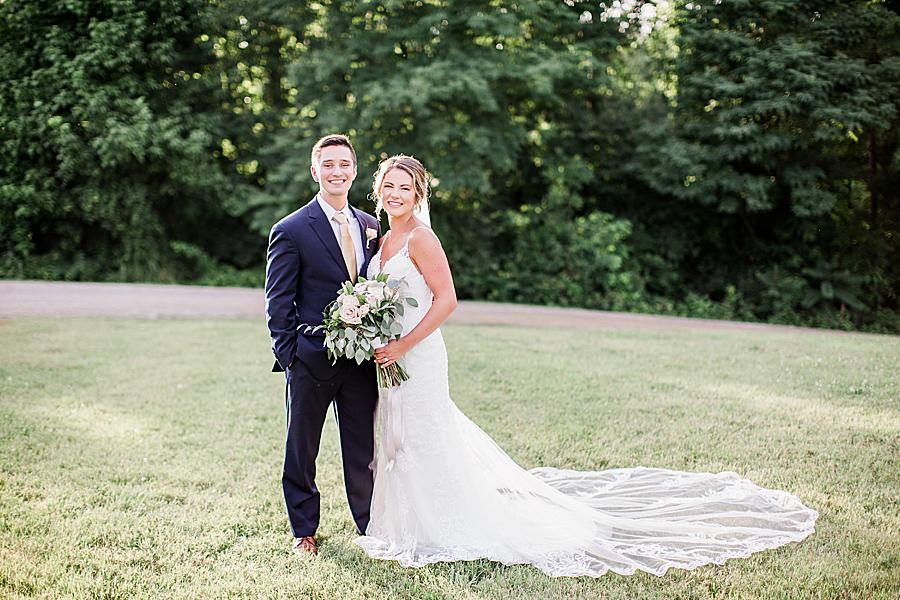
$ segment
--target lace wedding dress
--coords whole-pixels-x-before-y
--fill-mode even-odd
[[[400,419],[403,439],[395,460],[385,455],[385,438],[395,417],[385,401],[378,402],[374,493],[368,530],[356,542],[372,558],[396,560],[403,566],[416,567],[435,562],[486,558],[506,564],[531,564],[552,576],[600,576],[610,570],[623,575],[640,570],[662,576],[671,567],[689,569],[802,540],[813,532],[818,513],[804,506],[797,497],[783,491],[763,489],[733,473],[695,473],[643,467],[584,472],[544,467],[528,470],[519,467],[494,441],[454,406],[449,393],[447,355],[439,329],[409,351],[401,361],[411,378],[401,386]],[[431,306],[433,295],[404,248],[385,263],[384,272],[407,281],[407,293],[418,300],[418,308],[408,307],[403,319],[403,335],[414,328]],[[378,273],[381,251],[371,261],[368,276]]]

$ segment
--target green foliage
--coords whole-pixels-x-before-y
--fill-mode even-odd
[[[900,303],[900,18],[894,1],[736,0],[674,6],[651,34],[632,34],[639,7],[622,18],[634,26],[628,30],[581,2],[397,1],[173,0],[96,2],[69,1],[0,4],[0,276],[64,279],[156,280],[259,285],[267,232],[273,222],[306,202],[318,189],[309,172],[309,148],[322,133],[350,133],[359,152],[359,175],[350,200],[369,209],[370,175],[382,157],[399,152],[417,155],[434,175],[432,214],[453,269],[460,297],[881,329],[891,328]]]
[[[835,206],[837,191],[828,184],[831,179],[848,177],[853,168],[838,163],[839,153],[851,154],[854,161],[865,165],[867,152],[866,137],[892,132],[899,119],[896,87],[900,80],[900,64],[895,37],[900,23],[897,14],[875,2],[824,3],[813,0],[780,0],[759,5],[747,2],[706,3],[684,11],[679,22],[681,50],[674,68],[679,82],[678,104],[679,132],[667,154],[682,158],[680,167],[666,171],[673,179],[665,183],[647,178],[669,194],[715,206],[721,213],[768,212],[781,204],[799,218],[827,214]],[[872,38],[888,42],[885,46],[873,44]]]
[[[879,2],[822,3],[812,0],[779,0],[763,3],[736,1],[684,5],[678,12],[678,51],[660,57],[678,83],[668,121],[655,120],[643,125],[639,145],[630,160],[628,172],[651,193],[652,206],[638,216],[620,211],[645,227],[659,227],[645,213],[691,222],[690,228],[705,235],[668,261],[684,288],[721,299],[728,285],[735,285],[758,317],[777,320],[788,314],[817,323],[819,316],[841,313],[843,322],[860,325],[873,320],[876,306],[898,308],[897,277],[900,171],[897,159],[900,142],[900,18],[893,3]],[[662,223],[663,239],[682,243],[681,226]],[[640,230],[636,236],[646,242],[652,257],[665,252]],[[671,298],[671,285],[661,291]]]
[[[221,212],[220,201],[227,184],[211,158],[218,84],[201,77],[213,60],[209,44],[197,38],[206,23],[208,4],[202,0],[143,2],[124,0],[102,4],[77,0],[62,3],[7,2],[0,5],[0,124],[0,214],[0,274],[75,279],[179,279],[169,241],[183,240],[209,251],[217,246],[208,228],[218,226],[215,236],[240,233]]]
[[[628,221],[614,218],[611,214],[599,212],[577,217],[571,222],[539,207],[523,213],[510,215],[510,237],[513,241],[511,251],[500,260],[497,287],[488,290],[487,299],[562,306],[583,306],[591,308],[612,309],[630,308],[641,296],[640,281],[629,261],[627,241],[631,226]]]
[[[544,137],[553,141],[560,129],[572,127],[585,113],[567,110],[575,102],[587,109],[589,100],[599,94],[591,87],[607,79],[602,58],[615,49],[616,40],[611,27],[593,28],[579,24],[577,11],[563,4],[528,1],[505,7],[481,0],[454,3],[452,10],[432,3],[358,2],[329,2],[321,14],[319,26],[295,33],[304,48],[301,59],[289,67],[293,121],[275,137],[273,148],[309,148],[316,138],[327,131],[346,131],[352,135],[360,152],[360,179],[352,194],[361,203],[371,190],[369,175],[382,157],[401,151],[421,158],[436,176],[434,204],[487,202],[490,209],[520,206],[533,181],[541,177],[541,158],[549,152]],[[311,197],[316,188],[309,175],[307,152],[293,152],[272,174],[268,191],[283,212],[296,205],[298,198]]]

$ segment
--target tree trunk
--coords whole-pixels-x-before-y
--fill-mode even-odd
[[[268,24],[268,39],[266,45],[266,68],[268,72],[268,81],[266,87],[266,101],[272,111],[279,115],[286,107],[283,93],[282,80],[285,74],[285,67],[280,52],[282,43],[278,25]]]
[[[877,228],[878,214],[878,194],[877,157],[877,145],[876,134],[873,132],[870,137],[869,142],[869,183],[870,205],[870,216],[873,228]]]

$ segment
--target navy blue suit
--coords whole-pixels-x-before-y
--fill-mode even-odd
[[[317,200],[313,201],[276,223],[270,233],[265,287],[267,321],[276,361],[272,371],[285,371],[286,384],[287,434],[282,482],[290,524],[295,538],[313,535],[318,527],[320,512],[319,493],[315,484],[316,462],[323,425],[329,405],[334,403],[340,436],[345,485],[351,512],[360,534],[364,534],[368,524],[373,485],[372,463],[374,454],[374,414],[378,397],[374,364],[369,360],[360,365],[342,358],[333,366],[324,349],[324,332],[304,333],[304,325],[320,325],[325,306],[335,299],[340,287],[349,277],[339,245],[329,222]],[[359,272],[365,274],[369,262],[377,250],[377,239],[367,240],[366,229],[381,230],[375,217],[350,207],[359,224],[365,259]]]

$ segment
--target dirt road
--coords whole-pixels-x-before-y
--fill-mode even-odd
[[[264,318],[264,299],[262,290],[256,289],[174,285],[16,281],[0,280],[0,318],[20,316],[103,316],[153,318],[174,317],[214,318],[225,317],[251,317]],[[701,319],[694,319],[579,309],[468,301],[462,301],[450,319],[450,323],[495,324],[602,329],[681,330],[685,329],[726,330],[764,330],[820,333],[827,330]]]

